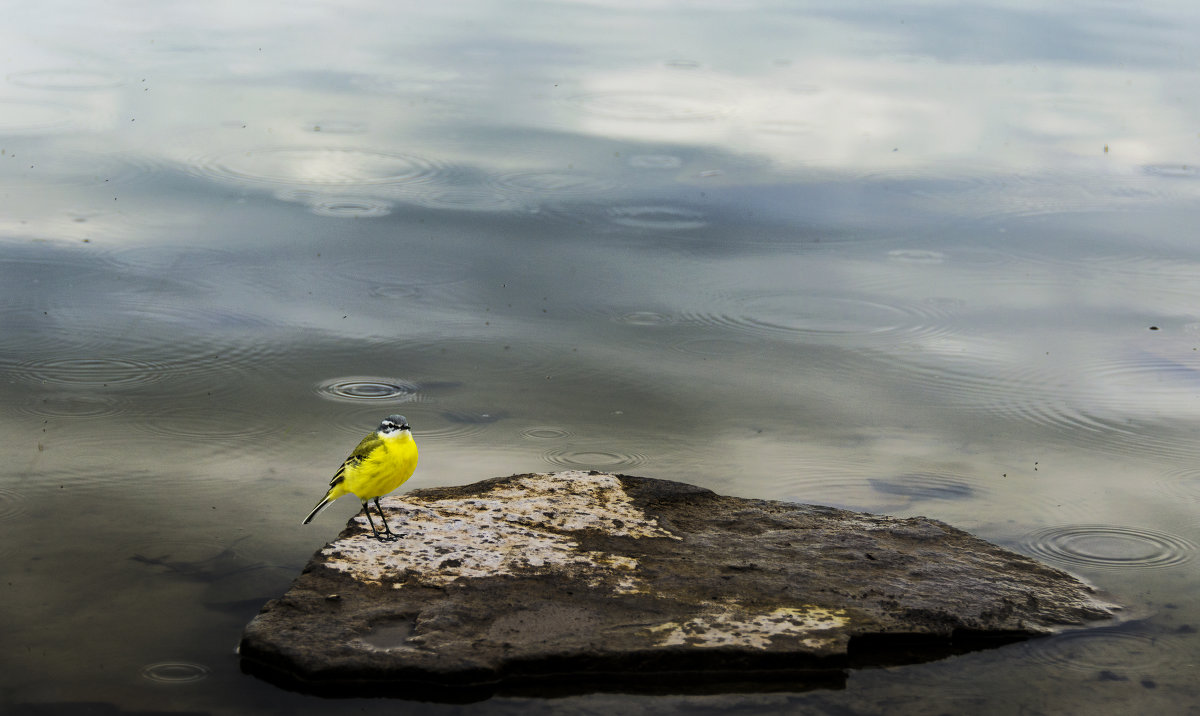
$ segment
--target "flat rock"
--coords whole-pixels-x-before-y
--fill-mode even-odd
[[[366,691],[458,699],[478,698],[499,691],[571,692],[592,690],[695,691],[837,686],[849,668],[916,662],[1110,620],[1115,609],[1076,578],[927,517],[896,518],[825,507],[722,496],[694,485],[630,476],[572,471],[498,478],[463,486],[419,490],[383,500],[390,522],[404,537],[392,543],[374,540],[360,513],[333,542],[316,553],[285,595],[267,603],[245,629],[239,649],[245,669],[295,689],[359,695]]]

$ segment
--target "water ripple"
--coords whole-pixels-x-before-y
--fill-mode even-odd
[[[1048,638],[1023,642],[1021,646],[1030,659],[1048,666],[1074,671],[1091,673],[1102,672],[1119,678],[1126,673],[1155,675],[1164,667],[1177,663],[1185,654],[1181,640],[1115,628],[1068,632]]]
[[[678,321],[678,317],[670,314],[646,310],[648,311],[634,311],[618,314],[614,319],[615,322],[636,326],[662,326],[674,324]]]
[[[595,201],[611,195],[617,188],[616,184],[610,180],[581,173],[540,170],[528,170],[502,173],[493,178],[494,185],[505,191],[531,195],[576,198],[585,198]]]
[[[1064,274],[1070,271],[1115,293],[1127,291],[1158,296],[1171,296],[1187,312],[1194,303],[1196,292],[1195,277],[1200,267],[1196,262],[1175,257],[1151,256],[1135,254],[1118,254],[1084,258],[1072,265],[1064,265],[1057,273]]]
[[[1087,383],[1079,397],[1079,401],[1092,406],[1093,410],[1126,417],[1160,418],[1173,414],[1189,417],[1195,414],[1195,396],[1200,390],[1200,360],[1190,348],[1185,352],[1134,352],[1124,355],[1096,359],[1076,368],[1079,377]]]
[[[204,445],[214,446],[220,444],[239,443],[263,437],[278,431],[285,427],[278,422],[278,417],[259,411],[238,408],[223,404],[217,412],[204,412],[191,408],[172,408],[155,411],[139,416],[137,426],[147,432],[168,437],[201,438]]]
[[[642,453],[580,448],[572,446],[566,446],[543,452],[543,460],[558,467],[573,469],[585,469],[610,470],[634,468],[646,464],[648,457]]]
[[[553,426],[532,426],[521,431],[521,437],[525,439],[534,440],[559,440],[568,439],[574,436],[574,433],[565,429]]]
[[[1103,425],[1082,414],[1063,399],[1059,391],[1060,377],[1052,372],[1044,372],[1025,365],[1007,365],[988,357],[989,353],[972,343],[956,356],[942,354],[940,360],[919,363],[888,360],[885,370],[902,373],[906,383],[941,403],[954,407],[976,409],[1041,425],[1100,430]],[[956,348],[952,342],[944,350],[952,351]]]
[[[744,312],[739,321],[750,330],[817,335],[836,335],[873,334],[897,331],[910,322],[910,316],[898,306],[849,297],[813,296],[802,299],[798,295],[781,293],[777,294],[762,294],[745,297],[740,303],[740,309]]]
[[[661,205],[647,205],[643,206],[621,206],[609,208],[608,213],[611,222],[624,227],[656,231],[685,231],[699,229],[708,225],[708,221],[702,212],[684,207]]]
[[[929,399],[950,408],[985,413],[1052,430],[1074,442],[1094,445],[1099,450],[1185,459],[1200,459],[1200,445],[1185,432],[1166,424],[1165,417],[1194,415],[1194,395],[1200,387],[1200,370],[1194,369],[1191,348],[1179,361],[1168,355],[1138,354],[1116,358],[1066,360],[1048,355],[1012,355],[1011,346],[999,341],[968,341],[950,335],[917,341],[920,351],[902,355],[891,352],[880,356],[879,369]]]
[[[414,436],[423,441],[441,441],[454,442],[483,433],[488,426],[506,418],[508,414],[503,411],[483,412],[461,411],[443,411],[437,416],[428,416],[423,419],[419,429],[414,428]]]
[[[84,354],[99,352],[111,340],[111,336],[96,325],[74,325],[68,321],[62,321],[56,312],[52,315],[49,306],[24,306],[14,301],[0,306],[0,322],[5,327],[0,332],[0,372],[28,376],[30,355],[58,355],[66,351]]]
[[[806,294],[781,291],[753,291],[721,297],[716,310],[710,313],[685,314],[684,318],[693,323],[726,330],[730,329],[762,338],[792,336],[810,341],[832,340],[842,344],[851,341],[888,345],[920,341],[927,342],[955,331],[949,320],[954,308],[932,302],[906,304],[901,302],[883,303],[852,296]]]
[[[466,439],[481,434],[485,426],[477,424],[447,423],[431,425],[425,422],[420,430],[414,433],[414,437],[423,445],[427,442],[446,442],[460,444]]]
[[[429,442],[448,442],[459,441],[483,433],[491,425],[509,417],[504,411],[490,411],[445,410],[432,413],[424,410],[419,414],[405,408],[412,425],[413,436],[420,445]],[[332,416],[332,426],[340,432],[361,438],[366,431],[376,426],[383,415],[379,408],[364,408],[360,407]]]
[[[309,209],[315,215],[335,218],[376,218],[388,215],[392,210],[391,202],[370,197],[339,197],[330,197],[316,198],[306,203]]]
[[[1195,438],[1195,431],[1189,423],[1175,424],[1162,420],[1125,418],[1117,416],[1113,418],[1097,418],[1095,422],[1099,429],[1074,435],[1073,442],[1088,445],[1097,450],[1124,457],[1139,455],[1156,460],[1182,460],[1194,462],[1200,461],[1200,443]]]
[[[115,395],[72,392],[70,393],[45,395],[28,398],[18,409],[23,413],[39,417],[68,418],[112,417],[129,411],[129,404],[119,396]]]
[[[916,501],[939,500],[964,500],[976,498],[981,493],[980,489],[956,475],[925,473],[913,473],[890,478],[868,478],[867,482],[874,491],[881,494],[907,498]]]
[[[442,209],[456,211],[513,212],[525,209],[525,205],[509,194],[489,185],[460,185],[430,188],[405,197],[419,205],[434,209]]]
[[[1171,471],[1165,474],[1158,484],[1160,489],[1174,498],[1183,498],[1193,502],[1200,502],[1200,468],[1189,467]]]
[[[414,399],[418,391],[416,384],[400,379],[384,377],[355,376],[328,379],[317,384],[314,389],[322,397],[333,400],[357,402],[361,401],[384,402],[407,402]]]
[[[318,186],[404,185],[423,184],[439,180],[449,169],[434,160],[416,155],[380,152],[354,148],[321,148],[301,147],[268,147],[207,158],[198,158],[189,162],[189,168],[204,177],[245,182]]]
[[[875,477],[845,469],[838,471],[825,468],[795,473],[775,486],[783,490],[783,499],[832,505],[843,508],[876,511],[900,511],[913,509],[914,504],[937,500],[971,500],[988,493],[982,486],[960,475],[932,473],[916,473],[898,476]]]
[[[29,361],[16,365],[18,372],[38,382],[85,387],[99,387],[146,383],[160,380],[166,369],[165,363],[126,358],[106,357],[76,357]]]
[[[102,271],[99,265],[108,255],[91,246],[55,244],[51,245],[35,245],[27,243],[3,242],[0,247],[3,251],[0,261],[0,278],[6,287],[15,287],[26,291],[54,279],[77,279],[97,275]]]
[[[210,336],[196,330],[196,324],[186,325],[182,334],[168,323],[147,323],[139,324],[136,334],[127,335],[116,329],[86,337],[87,344],[78,346],[76,334],[63,331],[59,341],[40,352],[66,354],[70,357],[32,359],[8,365],[0,361],[0,369],[19,380],[47,385],[60,385],[80,389],[108,387],[119,388],[149,384],[170,379],[172,391],[212,392],[214,375],[226,381],[236,374],[259,370],[284,354],[282,346],[260,335],[242,340],[235,340],[229,326],[222,337]],[[185,321],[190,317],[181,308],[180,318]],[[138,316],[136,312],[122,315],[126,319]],[[199,319],[203,313],[198,311],[190,318]],[[155,359],[142,359],[142,355],[153,355]],[[87,316],[76,317],[81,323]]]
[[[1036,556],[1056,562],[1079,566],[1117,569],[1170,567],[1190,562],[1197,548],[1190,542],[1174,535],[1147,529],[1101,525],[1069,525],[1038,530],[1024,537],[1021,544]]]
[[[142,677],[155,683],[176,685],[199,682],[206,679],[210,674],[210,669],[204,665],[185,661],[165,661],[146,665],[141,672]]]

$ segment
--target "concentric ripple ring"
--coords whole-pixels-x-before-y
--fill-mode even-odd
[[[1028,535],[1022,542],[1025,547],[1036,555],[1056,562],[1089,567],[1112,568],[1158,568],[1174,566],[1189,562],[1194,555],[1197,546],[1184,539],[1167,533],[1138,528],[1098,525],[1070,525],[1043,529]]]

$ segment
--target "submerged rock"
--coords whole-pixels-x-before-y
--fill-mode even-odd
[[[270,601],[246,628],[239,648],[246,670],[299,689],[359,695],[363,690],[439,698],[475,698],[502,689],[701,691],[838,685],[849,668],[916,662],[1110,619],[1114,606],[1101,602],[1089,587],[1066,574],[929,518],[895,518],[824,507],[722,496],[692,485],[630,476],[572,471],[496,478],[465,486],[418,490],[382,501],[403,538],[393,543],[374,540],[361,515],[314,556],[283,598]]]

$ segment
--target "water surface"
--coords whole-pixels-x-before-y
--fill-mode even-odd
[[[1184,712],[1197,701],[1197,550],[1200,543],[1200,244],[1196,13],[1189,6],[876,4],[469,3],[367,3],[94,9],[85,3],[21,9],[1,30],[7,57],[0,89],[0,549],[5,564],[1,703],[108,703],[126,711],[243,713],[360,712],[378,701],[313,700],[241,675],[233,649],[245,624],[357,508],[341,502],[308,527],[299,525],[345,453],[387,413],[408,416],[423,455],[410,487],[458,484],[515,472],[591,468],[688,481],[730,494],[939,518],[1088,579],[1140,616],[1127,623],[918,666],[853,672],[844,691],[668,697],[596,694],[547,701],[499,697],[476,705],[389,704],[410,712],[607,712],[635,707],[664,712]]]

